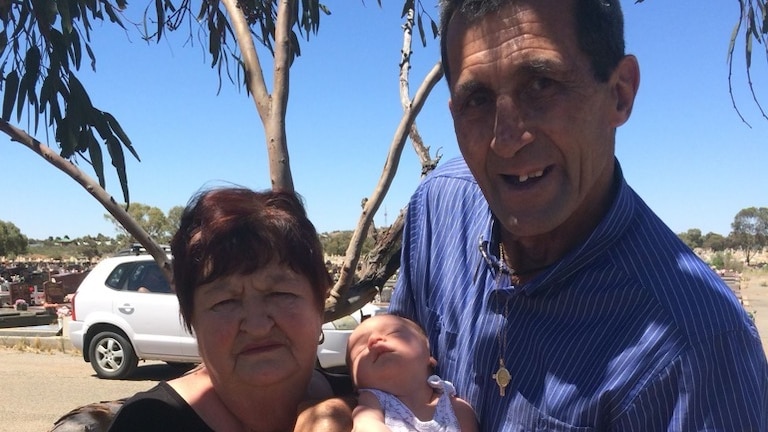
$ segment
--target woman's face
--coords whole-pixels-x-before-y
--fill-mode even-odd
[[[201,356],[209,371],[215,385],[244,384],[260,387],[276,384],[285,385],[301,385],[303,380],[308,381],[314,367],[323,314],[318,310],[311,285],[306,277],[295,272],[285,265],[273,263],[251,274],[229,276],[198,287],[193,296],[194,300],[192,326],[196,335]]]

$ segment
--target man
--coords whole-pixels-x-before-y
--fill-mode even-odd
[[[442,60],[451,98],[449,105],[463,159],[448,162],[422,182],[408,207],[401,271],[389,311],[414,319],[427,330],[440,375],[455,384],[458,394],[475,408],[483,431],[768,431],[768,367],[756,329],[728,287],[662,223],[626,183],[614,154],[616,128],[629,119],[639,83],[637,58],[624,54],[623,19],[618,0],[443,0],[441,23]]]

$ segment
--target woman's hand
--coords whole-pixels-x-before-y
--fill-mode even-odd
[[[294,430],[294,432],[348,432],[352,431],[352,408],[355,403],[354,398],[343,398],[335,397],[312,404],[308,402],[299,407],[299,412]]]

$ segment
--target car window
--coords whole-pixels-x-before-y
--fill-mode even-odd
[[[128,290],[142,292],[165,293],[170,293],[171,289],[163,273],[155,262],[147,262],[139,263],[131,273],[128,279]]]
[[[112,289],[121,290],[123,285],[123,281],[127,272],[128,272],[129,268],[134,266],[134,262],[117,266],[110,274],[105,284]]]

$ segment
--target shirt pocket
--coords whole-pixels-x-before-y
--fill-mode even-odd
[[[458,357],[462,351],[457,349],[458,341],[458,332],[454,331],[447,327],[443,321],[441,312],[427,307],[427,319],[425,327],[430,329],[428,336],[430,344],[430,350],[432,354],[438,361],[438,371],[441,375],[447,371],[456,371],[456,367],[462,363]]]
[[[592,427],[582,426],[573,426],[550,416],[542,412],[536,407],[528,402],[523,396],[516,392],[515,397],[506,413],[506,417],[501,423],[504,427],[498,430],[517,432],[591,432],[598,430]]]

